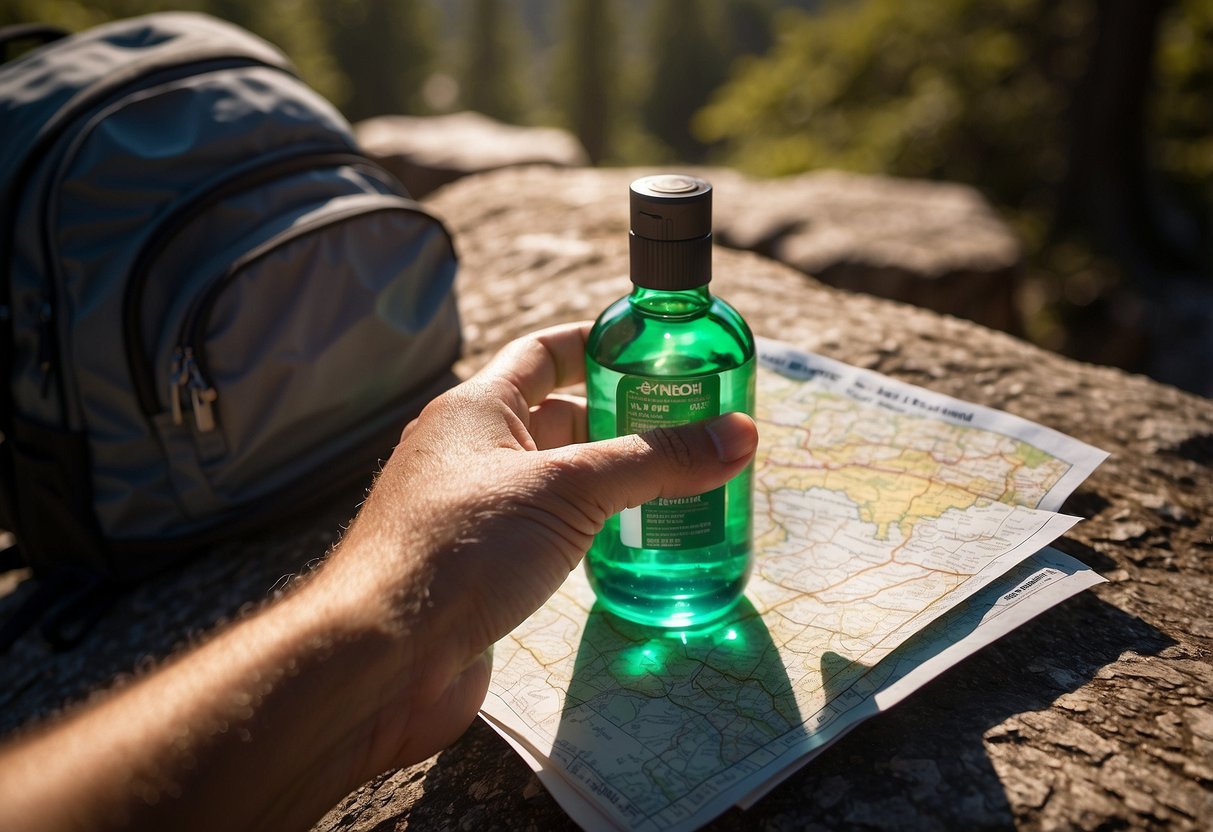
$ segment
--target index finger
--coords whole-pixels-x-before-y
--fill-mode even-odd
[[[477,374],[482,380],[501,379],[512,385],[520,394],[530,408],[542,402],[552,391],[585,380],[585,344],[593,322],[583,321],[543,329],[517,339],[504,346],[487,366]]]

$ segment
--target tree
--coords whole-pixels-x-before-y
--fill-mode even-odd
[[[1065,174],[1065,135],[1071,97],[1090,47],[1094,0],[940,0],[927,4],[907,4],[894,0],[868,0],[862,3],[834,6],[816,16],[787,10],[780,19],[781,40],[766,57],[752,60],[732,78],[696,120],[704,139],[725,142],[729,158],[759,173],[782,174],[829,166],[861,171],[941,178],[977,183],[1006,206],[1036,206],[1044,189],[1056,189]]]
[[[739,57],[750,55],[763,55],[769,50],[774,41],[772,30],[773,6],[774,0],[726,0],[722,8],[723,17],[722,26],[723,41],[725,56],[730,68]]]
[[[618,92],[615,81],[618,65],[614,4],[608,0],[568,0],[561,23],[563,36],[559,40],[554,66],[554,97],[567,125],[580,139],[593,163],[598,163],[609,157],[612,149],[612,123],[617,114]]]
[[[322,4],[322,11],[329,30],[329,47],[338,66],[346,77],[347,88],[342,108],[349,119],[358,120],[381,114],[420,113],[426,111],[421,89],[431,73],[436,52],[437,28],[432,6],[419,0],[329,0]]]
[[[648,29],[650,33],[649,49],[652,66],[648,91],[641,104],[641,117],[645,128],[674,152],[681,160],[691,162],[702,160],[706,147],[692,132],[691,123],[693,117],[724,79],[727,68],[718,27],[719,18],[713,13],[716,4],[702,0],[658,0],[651,7]]]
[[[519,75],[519,56],[527,53],[525,37],[512,7],[495,0],[473,0],[466,35],[461,42],[463,53],[458,77],[461,103],[465,107],[507,122],[520,122],[528,113],[526,89]]]
[[[1133,0],[1105,0],[1098,5],[1096,38],[1082,83],[1077,90],[1071,122],[1069,165],[1058,214],[1059,228],[1079,230],[1137,273],[1162,269],[1173,272],[1199,270],[1204,250],[1198,226],[1159,184],[1157,173],[1151,169],[1147,134],[1147,114],[1154,87],[1158,34],[1167,2],[1138,3]],[[1192,3],[1190,13],[1195,14],[1208,6]],[[1197,107],[1191,113],[1206,111],[1208,107]],[[1206,165],[1205,173],[1213,172],[1213,165]],[[1206,21],[1213,18],[1206,10]]]
[[[728,160],[759,173],[777,175],[824,167],[961,181],[976,185],[1010,216],[1027,245],[1027,275],[1040,306],[1028,310],[1027,332],[1041,343],[1090,360],[1104,360],[1103,341],[1147,344],[1121,364],[1187,385],[1163,360],[1165,343],[1208,324],[1176,313],[1204,302],[1175,299],[1207,296],[1210,284],[1209,208],[1213,117],[1208,104],[1213,74],[1213,12],[1207,0],[942,0],[914,5],[892,0],[832,5],[817,16],[785,11],[779,42],[767,56],[747,62],[695,121],[705,139],[723,142]],[[1213,351],[1202,334],[1184,358],[1189,366],[1213,366]],[[1188,202],[1176,199],[1175,175],[1184,180]]]
[[[208,0],[199,4],[199,9],[248,29],[274,44],[287,54],[303,79],[324,96],[340,106],[350,88],[349,81],[338,67],[329,49],[320,10],[324,0],[267,0],[252,4],[238,0]],[[170,2],[165,4],[167,8],[181,8]]]
[[[1205,0],[1179,0],[1170,3],[1160,22],[1155,84],[1148,114],[1148,128],[1155,141],[1154,148],[1158,166],[1183,192],[1190,201],[1206,206],[1213,204],[1213,107],[1208,106],[1213,88],[1213,5]]]

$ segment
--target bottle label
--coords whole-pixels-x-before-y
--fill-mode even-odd
[[[677,498],[659,498],[635,508],[625,509],[620,516],[621,543],[634,548],[681,550],[704,547],[722,542],[725,537],[725,488],[723,486],[703,494]],[[684,378],[660,378],[626,375],[620,379],[617,389],[617,435],[639,433],[658,427],[670,427],[717,416],[720,412],[720,376],[712,375]]]

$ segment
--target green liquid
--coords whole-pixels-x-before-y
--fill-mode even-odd
[[[682,379],[712,375],[719,376],[720,413],[737,411],[754,414],[754,342],[748,327],[736,311],[709,293],[706,286],[686,291],[662,291],[639,288],[610,306],[599,318],[587,342],[587,391],[589,407],[589,436],[593,441],[618,435],[617,392],[620,380],[626,375]],[[589,580],[601,602],[615,614],[640,623],[668,627],[696,627],[726,615],[741,598],[752,564],[752,470],[750,466],[724,486],[724,534],[721,542],[692,549],[654,549],[623,545],[619,514],[609,519],[589,550],[586,564]]]

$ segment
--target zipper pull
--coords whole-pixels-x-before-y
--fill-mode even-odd
[[[185,386],[188,378],[183,365],[183,351],[180,346],[174,349],[174,357],[170,368],[169,395],[173,425],[179,425],[183,424],[183,414],[181,400],[181,388]]]
[[[213,409],[213,404],[217,399],[217,392],[207,382],[203,377],[193,356],[192,348],[186,347],[184,353],[184,360],[187,371],[193,411],[196,425],[199,432],[207,433],[214,430],[216,425]]]
[[[39,317],[37,359],[38,366],[41,377],[41,395],[44,400],[49,393],[53,361],[52,349],[53,327],[53,308],[49,302],[43,302],[39,310]]]
[[[212,404],[217,398],[217,392],[212,388],[199,389],[191,384],[191,396],[196,424],[199,432],[209,432],[214,430],[216,425],[214,417]]]

